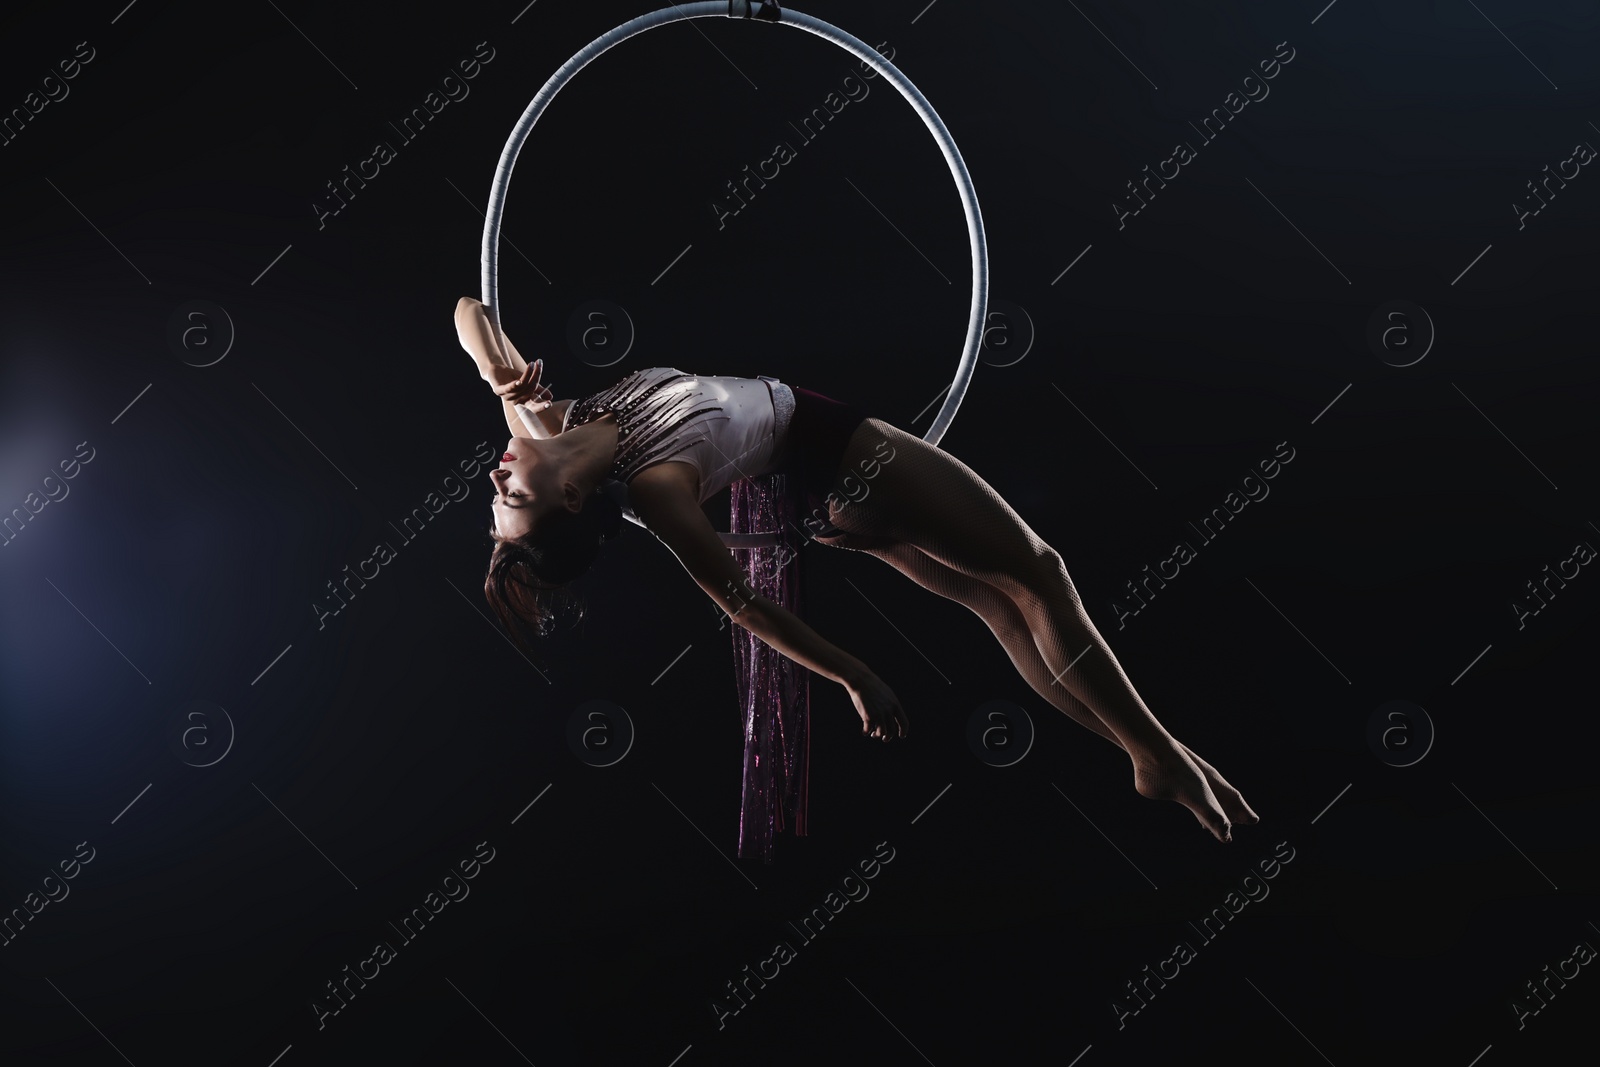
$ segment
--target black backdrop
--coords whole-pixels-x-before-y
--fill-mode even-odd
[[[808,620],[894,686],[917,728],[904,746],[864,741],[844,690],[813,682],[812,836],[781,838],[775,865],[734,860],[741,746],[728,629],[659,542],[630,526],[585,580],[588,620],[525,661],[485,614],[486,478],[460,503],[447,475],[505,438],[498,407],[456,343],[448,312],[477,289],[480,214],[503,140],[543,80],[599,33],[651,8],[550,1],[453,8],[112,2],[6,14],[0,108],[21,108],[5,131],[0,506],[13,519],[0,552],[0,843],[6,1062],[557,1063],[1139,1063],[1193,1050],[1248,1063],[1544,1063],[1593,1010],[1595,791],[1586,734],[1599,581],[1581,564],[1600,540],[1592,463],[1595,183],[1595,3],[1006,5],[814,2],[803,8],[891,55],[950,126],[980,195],[992,269],[991,341],[943,446],[985,476],[1063,556],[1092,614],[1162,721],[1239,785],[1265,820],[1219,846],[1181,808],[1141,800],[1121,756],[1038,699],[979,620],[862,554],[807,548]],[[564,397],[595,390],[641,365],[784,378],[924,433],[960,355],[972,274],[951,174],[913,109],[838,47],[787,28],[710,19],[653,30],[602,56],[555,99],[511,183],[501,281],[506,327]],[[594,699],[623,707],[636,734],[620,763],[591,767],[567,743],[569,719]],[[995,699],[1016,705],[987,755],[1036,731],[1021,761],[992,767],[967,742],[972,715]],[[712,204],[782,140],[795,155],[734,214]],[[397,553],[336,615],[315,607],[383,541]],[[589,351],[567,341],[590,301],[609,302]],[[445,890],[456,895],[409,941],[398,922]],[[1210,543],[1189,525],[1231,500],[1238,513]],[[809,942],[788,924],[831,902],[839,913]],[[792,124],[832,100],[826,126],[808,142]],[[1242,480],[1278,450],[1294,455],[1270,482]],[[878,853],[874,879],[840,882]]]

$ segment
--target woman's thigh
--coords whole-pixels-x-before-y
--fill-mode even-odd
[[[1010,598],[990,584],[962,573],[940,562],[908,542],[880,541],[863,550],[882,560],[923,588],[966,607],[985,622],[1010,651],[1014,642],[1027,642],[1024,647],[1033,651],[1031,633],[1022,613]]]
[[[862,548],[899,542],[909,543],[943,565],[1014,596],[1059,566],[1059,557],[985,480],[956,457],[883,421],[869,418],[852,434],[829,503],[829,519],[846,537],[820,541],[840,547]]]

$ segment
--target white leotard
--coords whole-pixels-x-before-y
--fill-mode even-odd
[[[698,472],[701,504],[738,479],[769,473],[780,459],[794,405],[793,391],[775,378],[692,375],[672,367],[652,367],[635,371],[611,387],[573,402],[563,418],[562,432],[612,411],[618,416],[618,453],[608,474],[624,484],[645,467],[669,460],[687,462]]]

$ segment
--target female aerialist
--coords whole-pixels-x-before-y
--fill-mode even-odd
[[[831,644],[790,611],[757,594],[702,510],[702,502],[737,479],[781,470],[798,477],[812,507],[840,533],[815,538],[823,544],[874,554],[923,587],[966,606],[989,626],[1025,680],[1050,704],[1128,753],[1138,793],[1183,804],[1219,841],[1231,841],[1231,826],[1259,821],[1242,797],[1214,768],[1169,734],[1141,699],[1083,606],[1061,559],[982,478],[955,457],[849,404],[770,380],[689,375],[672,368],[645,368],[588,398],[556,400],[541,380],[542,360],[527,364],[490,322],[481,302],[463,297],[455,314],[458,337],[500,399],[513,436],[492,478],[492,554],[484,587],[488,600],[517,641],[548,630],[556,594],[590,567],[601,542],[619,529],[622,505],[600,487],[623,482],[630,511],[669,548],[712,601],[768,646],[846,689],[869,737],[906,737],[910,722],[891,689],[860,660]],[[839,489],[855,470],[872,470],[868,492],[849,494]],[[530,431],[515,405],[521,405],[538,428]]]

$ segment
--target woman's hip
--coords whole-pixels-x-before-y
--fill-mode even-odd
[[[790,385],[795,403],[775,469],[794,477],[806,495],[808,511],[822,504],[834,486],[855,431],[870,417],[865,409],[854,403],[836,400],[814,391]]]

